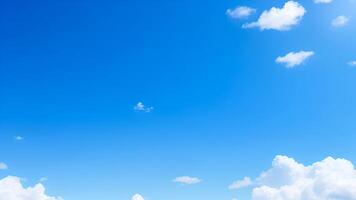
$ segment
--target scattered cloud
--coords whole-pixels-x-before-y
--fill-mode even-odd
[[[339,16],[332,20],[331,25],[334,27],[342,27],[347,25],[350,19],[349,17],[342,15]]]
[[[276,62],[278,63],[285,64],[287,68],[294,68],[294,67],[299,65],[303,63],[310,57],[314,55],[314,52],[312,51],[300,51],[298,52],[291,52],[284,56],[281,56],[277,57]]]
[[[136,111],[143,112],[151,112],[154,108],[151,106],[148,107],[143,104],[142,102],[138,102],[134,107],[135,112]]]
[[[233,19],[241,19],[249,17],[252,14],[256,12],[256,9],[245,6],[241,6],[234,9],[227,9],[226,13],[227,15],[228,16]]]
[[[259,177],[255,179],[254,184],[255,186],[252,190],[252,200],[339,200],[343,199],[352,200],[356,199],[356,171],[353,165],[350,161],[343,159],[336,159],[329,157],[323,160],[307,166],[297,162],[292,158],[284,156],[276,156],[272,163],[272,167],[266,171],[261,173]]]
[[[136,194],[132,196],[131,200],[144,200],[143,196],[140,195],[140,194]]]
[[[41,177],[39,181],[41,182],[45,182],[49,179],[46,177]]]
[[[200,180],[200,179],[196,177],[182,176],[180,177],[178,177],[173,180],[173,182],[184,184],[196,184],[201,182],[203,180]]]
[[[356,60],[352,60],[354,61],[349,61],[348,64],[350,66],[356,66]]]
[[[314,0],[314,3],[319,4],[327,4],[332,2],[334,0]]]
[[[12,176],[8,176],[0,180],[0,200],[64,200],[60,197],[52,197],[45,194],[45,188],[41,183],[37,184],[33,187],[24,188],[21,182],[21,179],[17,177]]]
[[[235,181],[230,185],[229,186],[228,188],[231,190],[234,189],[238,189],[252,185],[253,183],[251,179],[252,178],[246,177],[244,179]]]
[[[14,140],[21,141],[25,139],[21,136],[15,136],[14,139],[16,139]]]
[[[264,11],[256,22],[248,23],[243,25],[243,28],[258,28],[262,30],[272,30],[285,31],[290,30],[292,26],[296,25],[299,23],[306,12],[305,8],[297,2],[293,1],[289,1],[284,4],[283,8],[279,8],[273,7],[269,10]]]
[[[1,162],[0,163],[0,170],[4,170],[8,168],[8,167],[5,163]]]

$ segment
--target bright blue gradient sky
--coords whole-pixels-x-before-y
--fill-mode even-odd
[[[96,1],[92,0],[30,1],[1,1],[0,15],[0,162],[6,163],[9,169],[0,171],[0,178],[10,175],[26,178],[25,185],[33,185],[42,177],[48,178],[45,184],[49,194],[62,196],[66,200],[127,200],[135,193],[140,193],[150,200],[205,200],[230,199],[236,195],[242,199],[248,199],[247,191],[230,191],[227,187],[232,181],[248,176],[256,176],[270,165],[271,160],[278,154],[287,155],[307,164],[328,156],[343,157],[356,162],[355,136],[356,124],[356,68],[346,64],[356,58],[356,2],[346,1],[335,1],[330,4],[314,4],[312,0],[299,1],[307,11],[301,22],[288,31],[241,29],[243,23],[256,20],[261,12],[274,6],[280,7],[286,2],[281,0],[269,1],[223,1],[219,0],[139,1]],[[304,64],[290,70],[275,62],[276,57],[298,50],[311,50],[316,53]],[[233,20],[226,16],[226,9],[241,5],[250,6],[258,10],[248,20]],[[203,180],[200,184],[185,186],[175,184],[170,180],[181,175],[197,176]],[[332,19],[340,15],[351,16],[349,24],[341,28],[333,28],[330,24]],[[132,108],[140,101],[155,108],[151,113],[135,112]],[[13,138],[19,135],[25,139],[19,142]]]

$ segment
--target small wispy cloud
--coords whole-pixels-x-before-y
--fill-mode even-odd
[[[252,182],[251,178],[248,177],[244,177],[244,179],[235,181],[231,184],[230,184],[228,188],[231,190],[236,189],[238,189],[249,186],[253,184],[253,180]]]
[[[349,61],[348,64],[350,66],[356,66],[356,60],[351,60],[353,61]]]
[[[285,64],[287,68],[293,68],[304,63],[307,59],[314,55],[314,52],[312,51],[300,51],[298,52],[291,52],[284,56],[281,56],[277,57],[276,62],[278,63]]]
[[[233,19],[243,19],[248,17],[252,14],[256,12],[256,9],[245,6],[240,6],[233,9],[227,9],[226,14],[228,16]]]
[[[287,31],[291,29],[291,28],[299,23],[306,12],[305,8],[300,4],[298,2],[292,1],[287,1],[282,8],[279,8],[273,7],[269,10],[264,11],[256,22],[248,23],[243,25],[243,28],[258,28],[261,30],[268,30]]]
[[[39,181],[41,182],[45,182],[49,179],[46,177],[41,177]]]
[[[4,170],[8,168],[8,167],[5,163],[1,162],[0,163],[0,170]]]
[[[14,140],[21,141],[25,139],[21,136],[15,136],[14,139],[16,139]]]
[[[134,110],[140,112],[151,112],[154,108],[155,107],[149,106],[145,106],[142,102],[138,102],[134,107]]]
[[[337,28],[346,26],[348,23],[350,19],[349,17],[342,15],[339,16],[332,20],[331,24],[332,26]]]
[[[200,183],[202,180],[196,177],[184,176],[180,176],[182,177],[178,177],[174,179],[173,178],[173,182],[184,184],[188,185]]]
[[[314,0],[314,3],[319,4],[327,4],[332,2],[334,0]]]

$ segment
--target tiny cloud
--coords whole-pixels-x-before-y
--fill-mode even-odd
[[[151,106],[148,107],[143,104],[142,102],[138,102],[134,107],[135,112],[136,111],[143,112],[151,112],[154,108]]]
[[[251,8],[246,6],[241,6],[239,7],[238,7],[234,9],[227,9],[226,13],[227,15],[228,16],[233,19],[241,19],[246,18],[252,14],[256,12],[256,9]]]
[[[8,168],[8,167],[5,163],[1,162],[0,163],[0,170],[4,170]]]
[[[21,136],[15,136],[15,140],[20,141],[22,141],[24,138]]]
[[[131,200],[144,200],[143,196],[140,195],[140,194],[136,194],[132,196]]]
[[[289,1],[284,4],[283,8],[279,8],[273,7],[269,10],[264,11],[256,22],[248,23],[243,25],[243,28],[254,28],[258,27],[261,30],[272,30],[285,31],[290,30],[292,26],[296,25],[299,23],[306,12],[305,8],[297,2],[293,1]]]
[[[349,17],[347,17],[343,15],[342,15],[340,16],[339,16],[332,20],[331,25],[334,27],[342,27],[347,25],[349,21]]]
[[[196,177],[182,176],[180,177],[178,177],[173,180],[173,182],[184,184],[196,184],[202,181],[200,179]]]
[[[230,186],[229,184],[229,188],[230,190],[237,189],[238,189],[249,186],[253,184],[252,180],[248,177],[243,178],[245,179],[234,181]]]
[[[314,52],[312,51],[301,51],[297,52],[291,52],[284,56],[281,56],[277,57],[276,61],[277,63],[286,64],[286,67],[289,68],[294,68],[294,67],[299,65],[303,63],[310,57],[314,55]]]
[[[356,60],[352,60],[354,61],[349,61],[348,64],[350,66],[356,66]]]
[[[45,194],[45,187],[40,183],[37,184],[33,187],[24,188],[19,177],[9,176],[0,180],[0,200],[64,200],[60,197],[55,197],[49,196]]]
[[[314,3],[319,4],[325,4],[330,3],[334,0],[314,0]]]
[[[306,166],[286,156],[279,155],[275,157],[272,163],[272,167],[266,171],[262,172],[259,177],[256,178],[254,182],[255,187],[252,190],[252,200],[342,200],[352,200],[356,199],[356,171],[353,165],[350,161],[343,159],[335,159],[331,157],[328,157],[321,161]]]

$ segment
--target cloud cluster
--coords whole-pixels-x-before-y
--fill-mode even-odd
[[[135,112],[136,111],[143,112],[151,112],[154,108],[152,106],[148,106],[148,107],[143,104],[142,102],[138,102],[134,107]]]
[[[256,12],[256,9],[245,6],[241,6],[239,7],[238,7],[234,9],[227,9],[226,13],[230,18],[235,19],[241,19],[246,18],[252,14]]]
[[[0,180],[0,200],[63,200],[63,199],[59,197],[55,197],[47,196],[45,193],[45,189],[43,185],[39,183],[33,187],[24,188],[19,177],[8,176]]]
[[[197,178],[197,177],[181,176],[182,177],[178,177],[173,180],[173,182],[184,184],[196,184],[202,181],[200,180],[202,179]]]
[[[283,8],[279,8],[273,7],[269,10],[264,11],[256,22],[248,23],[243,25],[243,28],[256,28],[256,27],[262,30],[271,30],[286,31],[291,29],[291,27],[298,24],[306,12],[305,8],[297,2],[293,1],[289,1],[284,4]]]
[[[350,161],[343,159],[336,159],[329,157],[323,160],[307,166],[297,162],[293,159],[285,156],[276,156],[272,163],[272,167],[268,170],[264,172],[255,180],[254,184],[255,186],[252,191],[252,199],[255,200],[356,200],[356,171],[353,165]]]
[[[314,55],[314,52],[312,51],[300,51],[298,52],[291,52],[284,56],[281,56],[277,57],[276,62],[278,63],[285,64],[287,68],[294,68],[294,67],[299,65],[303,63],[309,58]]]

